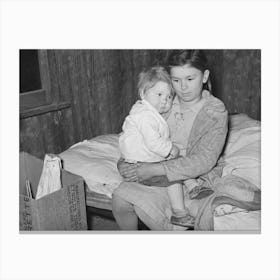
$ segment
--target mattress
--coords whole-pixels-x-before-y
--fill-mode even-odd
[[[232,213],[216,217],[215,215],[214,217],[214,227],[215,231],[249,231],[249,232],[253,231],[259,233],[260,233],[261,229],[261,210],[257,210],[259,211],[251,211],[247,212],[243,211],[242,212]]]
[[[110,198],[111,198],[113,192],[123,180],[117,168],[117,163],[121,155],[118,146],[118,134],[109,134],[107,135],[101,135],[89,140],[82,141],[74,145],[59,155],[62,160],[63,168],[68,171],[83,177],[87,186],[88,190],[98,194],[103,194]]]
[[[110,210],[112,210],[112,199],[106,195],[104,194],[95,192],[88,189],[87,188],[86,195],[86,206],[91,207],[103,209]]]

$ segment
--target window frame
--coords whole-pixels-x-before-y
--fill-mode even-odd
[[[71,105],[69,101],[62,102],[58,102],[55,98],[55,94],[51,92],[51,83],[49,66],[48,59],[48,55],[47,50],[38,50],[38,55],[39,67],[41,83],[41,89],[25,92],[19,94],[20,98],[20,117],[21,119],[37,115],[43,114],[48,112],[55,111],[70,107]]]
[[[41,89],[36,90],[32,91],[28,91],[23,93],[20,93],[20,111],[21,113],[25,111],[30,109],[35,108],[46,105],[51,104],[52,100],[51,101],[50,86],[50,82],[49,69],[47,55],[47,51],[45,50],[37,50],[38,54],[38,58],[40,75],[41,85]]]

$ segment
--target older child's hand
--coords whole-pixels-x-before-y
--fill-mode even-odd
[[[124,159],[121,158],[118,162],[117,165],[119,171],[122,176],[123,176],[124,180],[125,181],[129,181],[134,182],[138,181],[137,172],[137,164],[129,163],[125,162]]]
[[[160,163],[140,163],[142,164],[138,164],[137,173],[139,182],[140,180],[140,182],[148,179],[152,177],[157,176],[165,175],[165,171],[163,165]]]

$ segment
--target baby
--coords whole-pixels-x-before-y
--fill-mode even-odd
[[[123,132],[120,136],[119,141],[119,145],[122,156],[126,161],[131,163],[142,162],[158,162],[178,157],[180,152],[177,146],[172,143],[170,139],[168,124],[165,119],[172,105],[174,94],[171,83],[170,77],[163,67],[154,67],[146,71],[139,73],[138,92],[141,99],[136,102],[133,106],[125,120],[122,128]],[[184,204],[183,182],[170,184],[166,179],[157,186],[167,187],[169,197],[172,208],[172,212],[171,223],[188,227],[192,227],[194,223],[194,219],[189,213]],[[149,185],[154,185],[155,181],[151,178],[150,183],[146,181],[142,183]],[[190,182],[196,180],[187,180]]]

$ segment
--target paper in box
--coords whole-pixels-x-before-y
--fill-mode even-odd
[[[61,175],[62,185],[61,189],[36,200],[33,198],[35,197],[43,166],[43,161],[25,152],[20,152],[20,184],[19,207],[19,218],[20,230],[35,230],[39,231],[58,230],[74,230],[87,230],[87,223],[84,184],[83,178],[62,169]],[[27,178],[31,184],[32,198],[28,197],[26,187],[26,182]]]

